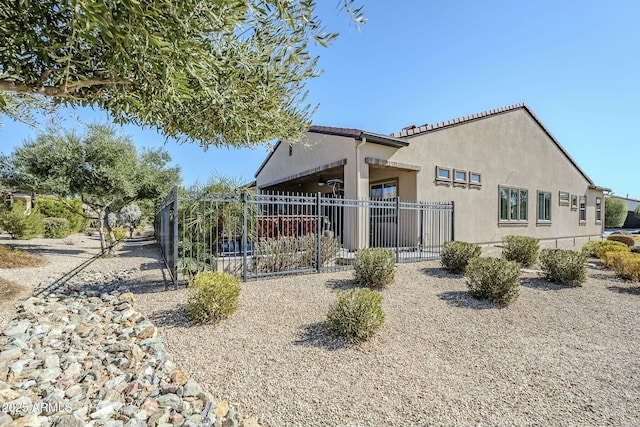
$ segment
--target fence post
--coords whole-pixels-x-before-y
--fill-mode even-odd
[[[396,196],[395,204],[396,216],[396,240],[395,244],[396,248],[396,263],[400,263],[400,257],[399,253],[400,249],[400,197]]]
[[[179,235],[178,227],[179,223],[178,202],[178,186],[176,185],[173,189],[173,218],[172,231],[173,237],[172,241],[173,249],[172,253],[173,257],[173,263],[172,267],[173,273],[174,288],[177,289],[178,273],[178,233]]]
[[[317,191],[316,198],[317,225],[317,243],[316,266],[316,271],[319,273],[321,270],[321,249],[322,227],[321,202],[321,193]]]
[[[451,240],[454,241],[455,239],[455,202],[453,201],[451,201]]]
[[[242,274],[243,282],[247,282],[247,236],[248,232],[247,228],[248,220],[247,216],[248,214],[247,201],[248,195],[246,191],[242,191],[243,215],[243,235],[242,239],[243,255],[243,267]]]

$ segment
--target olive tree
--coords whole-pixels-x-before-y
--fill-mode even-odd
[[[107,249],[103,228],[106,227],[111,235],[111,241],[115,241],[110,225],[107,220],[110,212],[117,212],[126,205],[138,199],[152,199],[160,197],[179,181],[179,168],[169,166],[170,157],[162,150],[147,150],[139,154],[129,137],[117,134],[113,127],[102,125],[89,125],[85,134],[81,135],[75,132],[53,130],[40,134],[33,140],[28,140],[14,150],[11,156],[9,179],[22,188],[58,196],[60,200],[65,200],[67,196],[79,196],[90,209],[87,215],[97,219],[102,251]]]
[[[246,146],[276,138],[294,141],[307,129],[314,108],[305,102],[307,81],[318,75],[317,58],[310,54],[309,43],[313,41],[325,46],[336,37],[336,33],[328,32],[317,14],[315,0],[155,0],[151,1],[125,0],[96,1],[92,0],[14,0],[2,2],[0,16],[0,112],[16,112],[15,101],[51,99],[54,105],[79,106],[94,106],[108,111],[117,123],[129,123],[156,128],[165,136],[203,145]],[[361,8],[352,0],[338,0],[338,4],[349,13],[356,22],[363,22]],[[9,97],[8,94],[20,94],[23,98]]]
[[[129,228],[130,238],[133,238],[133,233],[135,229],[140,223],[142,219],[142,212],[140,208],[137,204],[128,204],[121,209],[119,213],[119,222],[123,225]]]

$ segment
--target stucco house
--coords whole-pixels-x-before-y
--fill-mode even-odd
[[[581,245],[584,241],[601,238],[603,231],[603,188],[596,185],[528,107],[522,103],[439,123],[408,127],[391,135],[384,135],[357,129],[312,126],[299,143],[293,144],[278,142],[255,174],[257,187],[262,191],[281,191],[310,193],[335,191],[335,187],[325,183],[341,183],[340,194],[347,198],[396,198],[421,201],[455,201],[455,239],[489,245],[500,242],[504,236],[513,234],[538,237],[545,246],[565,247]]]

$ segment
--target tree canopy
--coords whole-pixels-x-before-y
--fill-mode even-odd
[[[307,128],[314,108],[306,103],[305,82],[319,73],[316,68],[317,58],[310,56],[309,43],[313,40],[324,46],[337,36],[328,32],[316,12],[315,0],[158,0],[142,2],[138,0],[112,0],[104,2],[89,0],[13,0],[0,9],[0,112],[12,112],[12,102],[29,97],[50,98],[55,105],[80,106],[96,106],[108,111],[116,122],[156,128],[165,136],[209,146],[247,146],[273,139],[296,140]],[[361,10],[352,0],[339,0],[338,4],[348,12],[356,22],[363,22]],[[22,95],[22,99],[7,96],[8,92]]]
[[[623,199],[609,197],[605,197],[605,227],[610,227],[614,228],[621,227],[624,223],[627,216],[627,206]]]
[[[67,131],[62,132],[53,130],[40,134],[33,140],[25,141],[22,146],[16,148],[6,161],[3,174],[5,182],[20,188],[57,196],[62,200],[69,196],[79,196],[85,204],[92,208],[100,222],[99,230],[104,250],[104,238],[102,234],[102,228],[110,211],[116,212],[132,201],[143,199],[155,199],[164,195],[173,186],[179,182],[179,168],[169,166],[170,156],[161,149],[153,150],[146,149],[139,153],[128,137],[119,134],[111,127],[103,125],[90,125],[85,135]]]

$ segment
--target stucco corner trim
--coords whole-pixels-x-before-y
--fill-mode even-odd
[[[291,175],[280,179],[275,180],[265,184],[261,184],[259,188],[263,188],[268,187],[279,184],[299,178],[305,176],[320,172],[337,167],[343,166],[347,164],[347,159],[345,158],[340,160],[323,165]]]
[[[416,165],[405,163],[391,161],[375,158],[369,157],[365,157],[365,163],[372,165],[375,165],[395,168],[416,171],[421,171],[421,165]]]

